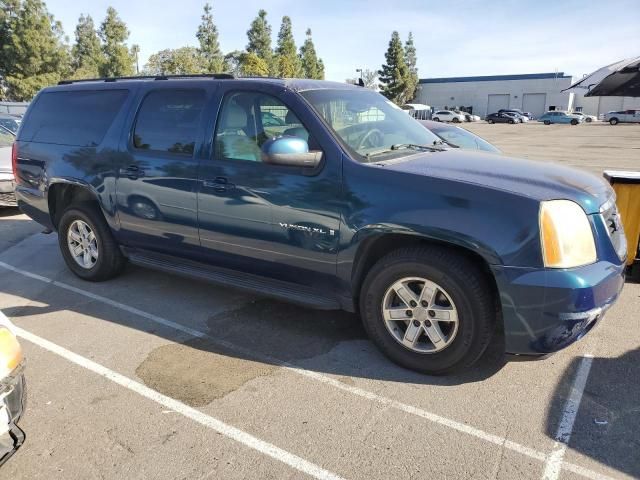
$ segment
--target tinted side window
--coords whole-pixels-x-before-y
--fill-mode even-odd
[[[270,95],[257,92],[239,92],[228,95],[225,99],[217,122],[214,149],[216,158],[238,160],[261,161],[261,148],[266,140],[279,136],[295,136],[308,141],[311,149],[314,145],[313,140],[309,138],[309,133],[294,113],[278,99]]]
[[[79,90],[63,92],[50,92],[41,94],[29,114],[20,134],[20,140],[76,146],[96,146],[100,143],[123,104],[128,94],[128,90],[104,90],[90,91]]]
[[[181,90],[162,89],[150,92],[144,99],[139,110],[134,130],[133,144],[135,148],[144,150],[166,152],[181,155],[193,155],[197,132],[206,97],[205,92],[199,89]]]

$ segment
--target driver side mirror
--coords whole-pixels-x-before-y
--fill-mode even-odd
[[[262,161],[265,163],[284,166],[291,166],[309,168],[311,169],[316,167],[320,164],[323,155],[321,151],[309,151],[309,147],[307,142],[299,137],[289,136],[282,136],[269,139],[262,147]]]

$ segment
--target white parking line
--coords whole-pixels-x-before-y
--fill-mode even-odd
[[[570,440],[573,428],[579,409],[582,397],[590,371],[593,359],[593,355],[587,354],[582,357],[569,395],[565,405],[555,438],[555,442],[551,453],[545,462],[544,471],[542,476],[543,480],[557,480],[559,477],[565,453]]]
[[[352,394],[384,405],[427,420],[432,422],[518,453],[545,463],[549,455],[531,448],[497,435],[492,434],[468,425],[407,404],[396,401],[357,387],[348,385],[329,376],[308,370],[265,354],[261,354],[244,348],[232,343],[218,339],[207,334],[156,315],[58,281],[26,271],[0,261],[0,267],[7,269],[19,274],[75,293],[103,303],[197,338],[205,338],[215,344],[251,358],[277,365],[288,371],[314,380]],[[593,480],[613,480],[612,478],[581,466],[561,461],[562,468]]]
[[[109,380],[165,407],[195,421],[200,424],[263,454],[282,462],[299,471],[321,480],[341,480],[341,477],[292,453],[288,452],[204,413],[170,397],[164,395],[133,380],[60,346],[20,328],[14,327],[18,336],[73,363],[104,377]]]

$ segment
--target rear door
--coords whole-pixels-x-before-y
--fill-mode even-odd
[[[196,87],[188,82],[171,81],[163,85],[154,83],[139,94],[139,102],[137,110],[131,113],[128,127],[122,142],[121,155],[117,163],[116,194],[117,207],[120,223],[120,240],[126,245],[173,254],[182,254],[199,247],[196,191],[197,187],[198,151],[202,144],[203,133],[202,118],[211,87]]]

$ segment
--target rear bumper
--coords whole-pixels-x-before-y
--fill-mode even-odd
[[[500,294],[504,324],[506,349],[507,353],[523,355],[543,355],[563,349],[580,339],[601,321],[606,311],[617,299],[624,285],[624,264],[617,265],[606,261],[601,261],[584,267],[560,270],[511,267],[492,267]]]

